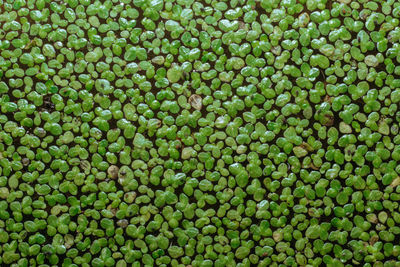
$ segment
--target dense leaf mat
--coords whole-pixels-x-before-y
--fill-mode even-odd
[[[399,104],[400,100],[400,2],[389,1],[347,0],[202,0],[0,0],[0,266],[119,266],[333,266],[400,267],[400,164]]]

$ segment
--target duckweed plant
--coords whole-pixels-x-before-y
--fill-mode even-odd
[[[400,267],[400,136],[399,132],[400,112],[400,2],[393,0],[203,0],[0,0],[0,266],[124,267],[129,266],[217,267],[228,266],[339,266]]]

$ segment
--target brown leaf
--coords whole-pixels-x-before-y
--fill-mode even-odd
[[[311,170],[312,169],[315,170],[319,170],[318,166],[317,168],[312,162],[310,165]]]
[[[118,176],[119,168],[115,165],[111,165],[108,169],[107,171],[109,176],[113,179],[116,179]]]
[[[333,116],[329,114],[326,114],[324,115],[327,120],[324,124],[326,126],[332,126],[334,123],[334,118]]]
[[[324,102],[328,102],[331,103],[332,102],[332,98],[327,94],[326,96],[325,94]]]
[[[369,241],[369,243],[372,247],[379,239],[380,238],[376,235],[375,235],[371,237]]]
[[[300,146],[310,152],[314,151],[314,148],[306,142],[303,142]]]
[[[400,186],[400,176],[398,176],[398,177],[394,179],[390,185],[392,188],[393,186],[393,188],[398,186],[399,184]]]
[[[189,103],[193,108],[197,110],[201,110],[202,108],[202,97],[196,94],[192,94],[194,95],[191,95],[189,99]]]

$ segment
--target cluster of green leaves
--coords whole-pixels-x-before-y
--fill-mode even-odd
[[[183,266],[204,267],[219,266],[355,266],[394,267],[400,265],[400,136],[399,132],[400,112],[400,2],[393,0],[203,0],[0,0],[0,266],[87,266],[100,267],[119,266]]]

